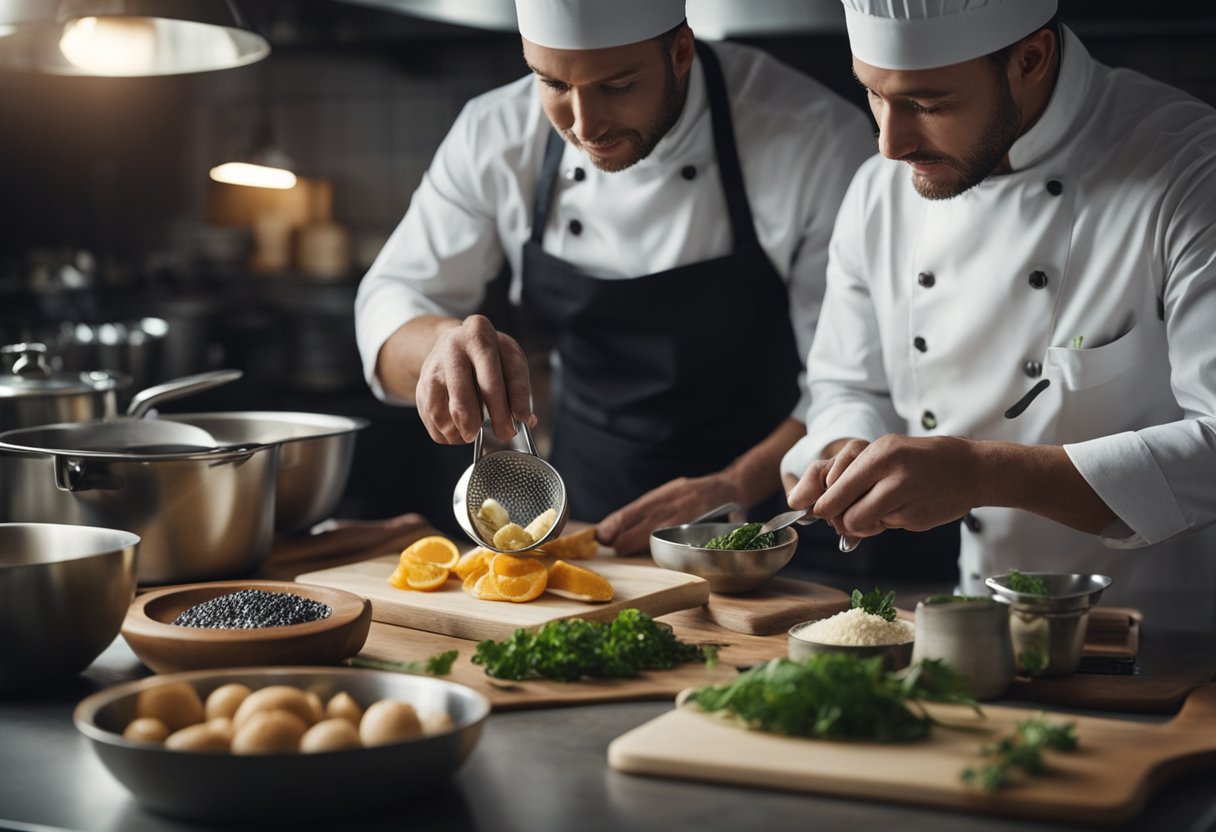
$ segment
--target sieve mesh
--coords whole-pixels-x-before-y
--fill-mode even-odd
[[[555,509],[559,519],[564,513],[566,497],[564,484],[555,469],[537,456],[512,450],[505,450],[486,455],[474,465],[469,480],[466,503],[470,518],[475,516],[485,500],[492,497],[504,507],[513,522],[525,527],[537,516],[551,508]],[[484,538],[476,523],[472,526],[481,543],[493,548],[492,541]]]

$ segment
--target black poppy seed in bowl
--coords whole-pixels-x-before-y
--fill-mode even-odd
[[[245,589],[216,597],[188,608],[179,614],[171,623],[178,626],[202,628],[237,629],[251,629],[295,625],[328,618],[333,612],[329,605],[293,594],[253,589]]]

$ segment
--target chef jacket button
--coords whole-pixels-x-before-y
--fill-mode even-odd
[[[1034,270],[1029,276],[1028,281],[1030,286],[1035,289],[1042,289],[1047,286],[1049,281],[1046,273],[1040,270]]]
[[[935,284],[935,276],[930,272],[922,272],[918,274],[917,280],[919,285],[925,288],[932,288]]]
[[[582,232],[583,228],[582,223],[576,219],[571,219],[568,226],[570,233],[577,236]]]
[[[918,336],[913,339],[913,346],[922,353],[927,351],[927,341],[922,337]]]
[[[1027,360],[1023,366],[1023,370],[1026,375],[1031,378],[1038,378],[1042,373],[1042,365],[1040,362],[1033,360]]]
[[[963,522],[967,529],[973,533],[979,533],[982,529],[982,522],[970,512],[967,512],[963,518]]]
[[[681,170],[681,174],[683,178],[690,181],[696,178],[697,172],[696,166],[691,165],[686,165]]]
[[[584,169],[580,167],[575,167],[567,171],[566,178],[572,181],[580,182],[584,180],[586,176],[586,173]]]
[[[921,420],[922,427],[929,431],[937,427],[937,420],[934,414],[930,411],[927,410],[923,412]]]
[[[1047,181],[1046,188],[1049,193],[1054,196],[1059,196],[1063,191],[1063,184],[1058,180],[1053,179]]]

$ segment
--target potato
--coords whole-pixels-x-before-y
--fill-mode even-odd
[[[230,744],[235,732],[234,724],[231,718],[220,716],[208,720],[204,724],[208,726],[212,731],[226,738]]]
[[[237,683],[228,683],[214,690],[207,698],[205,705],[205,718],[209,721],[218,717],[225,717],[232,718],[241,704],[249,695],[252,691],[247,686]]]
[[[441,733],[452,730],[455,726],[454,721],[448,713],[442,711],[438,712],[432,712],[427,714],[421,718],[421,722],[424,734],[429,735]]]
[[[422,732],[421,722],[415,710],[411,705],[393,700],[378,700],[367,709],[359,726],[359,737],[364,747],[370,747],[389,744],[418,737]]]
[[[167,725],[160,718],[150,717],[140,717],[133,720],[128,724],[123,732],[123,737],[129,740],[159,744],[164,742],[171,732]]]
[[[233,717],[234,726],[238,734],[245,723],[257,712],[271,710],[283,710],[294,714],[300,718],[306,728],[315,722],[313,708],[304,692],[294,687],[286,685],[272,685],[253,692],[241,702]]]
[[[522,527],[515,523],[509,523],[497,531],[493,537],[494,546],[501,550],[515,551],[529,548],[535,544],[535,539]]]
[[[525,531],[532,537],[534,541],[540,541],[550,530],[556,521],[557,517],[557,513],[554,508],[550,508],[538,515],[525,527]]]
[[[164,744],[167,749],[178,751],[213,752],[228,752],[230,747],[230,737],[213,730],[209,723],[198,723],[186,727],[175,732],[166,739]]]
[[[140,691],[136,703],[136,717],[156,717],[173,732],[193,724],[202,722],[204,717],[203,703],[193,687],[183,682],[178,682],[159,685]]]
[[[325,719],[325,708],[319,695],[313,691],[306,691],[304,695],[310,710],[310,717],[308,721],[309,725],[314,725]]]
[[[345,718],[336,717],[321,721],[309,728],[300,741],[298,750],[302,753],[313,753],[353,748],[359,748],[361,744],[357,727]]]
[[[326,717],[331,718],[344,718],[357,728],[363,716],[363,710],[358,704],[355,699],[345,692],[340,692],[331,698],[326,707]]]
[[[280,709],[263,709],[255,712],[237,727],[231,745],[232,754],[252,754],[292,753],[298,751],[301,739],[309,728],[304,720],[294,712]]]

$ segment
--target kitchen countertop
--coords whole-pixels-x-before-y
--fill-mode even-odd
[[[994,818],[907,806],[630,776],[608,769],[605,751],[610,740],[671,708],[669,703],[645,702],[492,713],[481,740],[449,789],[403,802],[399,812],[317,825],[318,829],[369,830],[391,829],[514,832],[625,830],[779,830],[891,828],[901,832],[971,830],[1077,830],[1079,826]],[[64,687],[37,695],[0,696],[0,828],[16,830],[198,830],[210,827],[149,814],[110,776],[70,720],[75,703],[95,690],[148,674],[119,637],[85,673]],[[1158,793],[1136,823],[1122,828],[1202,832],[1216,828],[1216,793],[1210,769],[1182,778]],[[1177,637],[1146,632],[1140,656],[1147,657],[1216,650],[1216,635]]]

